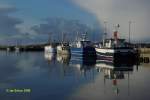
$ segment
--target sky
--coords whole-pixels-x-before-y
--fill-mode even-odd
[[[47,39],[49,33],[54,33],[55,37],[59,36],[64,30],[68,30],[67,33],[72,35],[72,32],[76,31],[83,32],[84,29],[84,32],[88,30],[94,32],[95,28],[92,27],[95,26],[97,27],[97,31],[98,33],[99,25],[96,16],[85,10],[80,7],[72,2],[68,0],[22,0],[24,1],[18,0],[0,0],[0,44],[13,44],[17,42],[21,43],[21,42],[25,43],[36,42],[47,42],[48,37]],[[50,29],[52,29],[52,32],[51,31]],[[57,32],[57,33],[54,32],[58,31]],[[74,32],[73,35],[75,34]]]
[[[129,35],[128,36],[129,30],[129,21],[131,21],[131,38],[132,42],[136,41],[137,42],[150,42],[150,30],[149,25],[150,27],[150,22],[149,17],[150,19],[150,12],[149,14],[150,8],[150,0],[71,0],[75,3],[84,9],[94,14],[98,19],[101,24],[103,24],[105,20],[107,23],[107,25],[108,33],[112,33],[112,29],[113,30],[115,25],[118,24],[120,24],[120,30],[119,28],[120,35],[121,37],[125,37],[127,39]]]
[[[60,36],[61,32],[66,32],[66,34],[70,36],[74,36],[76,31],[83,32],[88,31],[90,35],[89,36],[93,39],[100,40],[103,32],[104,26],[104,21],[107,21],[107,27],[108,37],[111,37],[114,29],[114,25],[120,24],[119,35],[123,38],[128,38],[128,29],[129,31],[128,22],[132,20],[131,29],[131,40],[137,42],[146,41],[150,42],[149,38],[150,36],[149,20],[150,16],[149,12],[150,8],[149,6],[150,2],[149,0],[0,0],[0,44],[12,44],[17,42],[17,41],[25,43],[36,42],[40,42],[47,41],[47,38],[50,33],[57,39]]]

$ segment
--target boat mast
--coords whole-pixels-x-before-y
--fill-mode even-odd
[[[118,44],[118,32],[120,25],[119,24],[115,26],[115,30],[113,35],[114,35],[115,44],[116,48]]]
[[[79,32],[77,32],[76,35],[76,41],[75,39],[76,42],[79,41]]]
[[[49,33],[48,42],[49,43],[51,43],[51,33]]]
[[[87,33],[88,32],[82,34],[82,41],[86,41],[87,39]]]
[[[64,43],[66,38],[66,35],[63,31],[62,33],[62,43]]]
[[[129,42],[130,44],[130,40],[131,28],[131,21],[129,21]]]
[[[130,19],[129,24],[129,41],[128,41],[130,45],[131,41],[131,24],[134,23],[135,23],[135,21],[131,21]]]
[[[107,36],[107,21],[104,21],[104,28],[103,41],[103,47],[105,45],[105,41]]]

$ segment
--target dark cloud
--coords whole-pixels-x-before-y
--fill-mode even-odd
[[[15,7],[7,6],[6,5],[2,6],[0,4],[0,14],[3,15],[1,14],[6,14],[17,11],[17,9]]]
[[[21,35],[20,29],[18,27],[17,29],[17,25],[24,23],[23,22],[21,19],[10,16],[11,13],[14,13],[18,10],[14,7],[8,6],[2,5],[4,6],[0,6],[0,44],[5,44],[9,43],[10,45],[10,43],[14,44],[18,39],[22,39],[23,32]]]
[[[37,25],[32,27],[31,29],[35,31],[38,34],[47,34],[45,35],[52,34],[57,39],[59,38],[60,40],[62,32],[66,34],[68,38],[73,39],[77,32],[79,33],[83,33],[88,32],[90,34],[97,33],[101,32],[99,30],[99,28],[93,28],[85,24],[80,23],[80,21],[78,20],[70,20],[62,18],[50,18],[46,19],[44,24]]]
[[[22,23],[22,21],[20,19],[9,16],[9,15],[11,12],[15,12],[16,10],[16,8],[12,7],[8,7],[10,6],[6,7],[0,7],[0,33],[1,37],[3,35],[7,36],[5,35],[12,35],[19,34],[19,30],[16,28],[17,25]]]
[[[54,39],[56,40],[60,40],[62,36],[62,32],[66,34],[66,38],[69,40],[75,39],[75,35],[78,33],[83,33],[88,32],[89,38],[90,36],[93,40],[96,37],[100,38],[100,36],[95,36],[94,38],[93,34],[100,35],[99,33],[101,32],[99,28],[100,26],[99,27],[98,23],[96,27],[91,25],[84,24],[80,21],[78,20],[74,20],[62,18],[48,18],[44,20],[42,24],[32,26],[29,31],[28,29],[25,34],[20,26],[19,28],[18,26],[23,25],[23,20],[20,19],[15,17],[12,17],[10,14],[14,13],[18,10],[14,7],[10,6],[1,6],[0,4],[0,44],[5,44],[12,45],[17,43],[18,42],[21,44],[32,43],[47,42],[49,34],[52,34]],[[25,27],[27,26],[22,26]]]
[[[4,34],[5,36],[7,34],[12,35],[20,33],[18,32],[20,31],[16,28],[16,24],[17,25],[22,23],[22,21],[16,18],[11,17],[6,15],[1,15],[0,13],[0,34]]]
[[[150,19],[149,21],[150,15],[149,11],[150,9],[150,0],[71,0],[84,9],[96,15],[100,23],[106,21],[108,22],[107,27],[108,32],[108,36],[111,37],[114,29],[114,25],[119,23],[120,25],[120,30],[119,28],[120,35],[123,39],[124,38],[128,39],[129,35],[128,37],[129,26],[127,22],[132,21],[131,30],[132,40],[136,42],[140,41],[144,41],[147,37],[150,37],[150,27],[149,29],[150,23]],[[104,28],[104,23],[103,26]]]
[[[82,24],[77,20],[69,20],[62,18],[49,18],[45,20],[46,23],[45,24],[41,24],[36,26],[34,26],[30,29],[32,29],[39,34],[43,34],[56,33],[60,33],[64,32],[68,33],[69,32],[73,33],[78,31],[80,32],[84,32],[89,30],[89,27],[85,26],[87,25]]]

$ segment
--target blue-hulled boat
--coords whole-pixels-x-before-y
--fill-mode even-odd
[[[71,46],[71,56],[76,57],[82,58],[85,57],[87,58],[90,57],[88,58],[92,57],[96,57],[96,51],[94,47],[91,42],[92,41],[87,40],[86,35],[88,34],[86,33],[87,34],[82,34],[82,37],[81,38],[76,40]]]

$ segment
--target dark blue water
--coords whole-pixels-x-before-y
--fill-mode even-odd
[[[80,60],[81,59],[72,58],[68,56],[53,55],[49,54],[45,54],[42,52],[15,53],[0,52],[0,100],[148,100],[150,97],[150,64],[142,64],[138,66],[134,65],[126,64],[119,65],[120,67],[114,68],[114,65],[96,61],[87,63]],[[30,89],[30,92],[8,92],[7,89]]]

